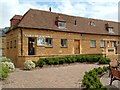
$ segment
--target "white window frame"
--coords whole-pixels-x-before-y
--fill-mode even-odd
[[[92,48],[96,48],[96,40],[91,40],[90,43],[90,47]]]
[[[113,28],[108,28],[109,33],[114,33],[113,30]]]
[[[105,47],[105,40],[101,40],[100,42],[100,46],[101,48]]]
[[[67,43],[67,39],[61,39],[61,47],[67,47],[68,46]]]
[[[52,47],[53,45],[53,38],[49,38],[45,38],[45,45],[49,47]],[[48,41],[46,40],[48,39]]]
[[[41,36],[39,37],[37,37],[37,45],[40,46],[44,46],[45,42],[45,38]]]
[[[61,28],[66,28],[66,23],[64,22],[58,22],[58,27]]]

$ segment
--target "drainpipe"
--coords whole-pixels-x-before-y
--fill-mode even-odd
[[[24,30],[20,29],[21,39],[21,57],[23,54],[23,48],[22,50],[23,46],[23,31]]]

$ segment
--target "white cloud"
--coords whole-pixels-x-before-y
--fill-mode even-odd
[[[47,9],[51,6],[52,7],[52,11],[55,12],[67,14],[72,15],[86,17],[102,19],[116,21],[118,20],[118,1],[120,0],[58,0],[60,1],[56,0],[0,0],[0,12],[3,14],[0,14],[0,17],[3,17],[1,18],[0,19],[0,27],[4,27],[9,26],[10,22],[9,21],[15,14],[19,14],[22,15],[30,8],[38,9],[43,10],[49,10]],[[52,1],[56,2],[54,3],[55,5],[52,4],[50,5],[46,3],[47,4],[41,4],[44,2],[54,2]]]

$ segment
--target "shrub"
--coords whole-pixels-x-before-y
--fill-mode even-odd
[[[35,68],[35,64],[30,60],[28,60],[24,62],[24,69],[26,70],[30,70],[34,68]]]
[[[53,60],[54,62],[53,63],[54,65],[58,65],[59,63],[59,58],[54,58]]]
[[[102,57],[101,59],[100,57],[99,64],[107,64],[111,61],[109,60],[111,59],[107,58]]]
[[[67,57],[67,62],[68,64],[72,63],[72,61],[71,57]]]
[[[59,58],[59,64],[64,64],[65,62],[66,61],[62,58]]]
[[[3,80],[8,77],[10,71],[9,70],[8,65],[7,67],[4,63],[0,62],[0,80]]]
[[[50,65],[54,64],[54,62],[53,58],[48,58],[48,65]]]
[[[36,61],[32,61],[35,65],[36,68],[38,65]]]
[[[106,90],[105,86],[104,88],[98,77],[98,74],[100,74],[104,72],[103,68],[104,69],[108,70],[108,65],[107,67],[105,66],[102,68],[101,67],[95,68],[93,69],[88,72],[85,72],[85,76],[84,74],[82,81],[83,85],[85,85],[88,90],[91,89],[103,89],[104,90],[105,89]]]
[[[11,59],[5,57],[1,57],[0,60],[0,62],[12,62]]]
[[[13,63],[11,62],[2,62],[9,68],[10,72],[13,72],[15,69],[15,67]]]
[[[78,56],[67,56],[59,58],[58,57],[56,58],[41,58],[37,61],[36,66],[40,66],[38,65],[43,63],[43,64],[46,63],[44,64],[50,65],[54,65],[68,63],[68,64],[78,62],[82,63],[83,62],[90,62],[88,63],[98,62],[99,60],[99,63],[104,63],[105,65],[107,61],[107,64],[110,60],[111,59],[107,59],[100,56],[88,56],[90,55],[84,56],[86,55],[82,55]],[[41,62],[40,64],[40,61],[45,61],[43,62],[45,63]]]
[[[40,61],[38,66],[41,67],[43,67],[46,63],[42,60]]]
[[[97,69],[97,73],[99,74],[102,74],[104,70],[100,67]]]
[[[103,70],[106,71],[109,69],[109,66],[103,66]]]

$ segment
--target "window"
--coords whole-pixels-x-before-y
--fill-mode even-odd
[[[61,39],[61,47],[67,47],[67,39]]]
[[[9,49],[9,42],[7,42],[7,49]]]
[[[58,27],[61,28],[65,28],[66,27],[66,23],[64,22],[58,22]]]
[[[109,41],[107,41],[107,47],[110,47]]]
[[[14,48],[16,48],[16,40],[14,40]]]
[[[12,48],[12,40],[10,43],[10,48]]]
[[[90,47],[96,47],[96,40],[91,40],[90,45]]]
[[[92,21],[90,21],[89,24],[91,26],[96,26],[94,22]]]
[[[113,28],[108,28],[109,33],[114,33],[113,30]]]
[[[4,39],[2,37],[2,43],[4,43]]]
[[[54,39],[50,38],[46,38],[45,43],[46,41],[46,45],[51,47],[52,45],[52,40]]]
[[[105,47],[105,41],[103,40],[101,40],[100,45],[100,47]]]
[[[40,36],[42,37],[38,37],[37,40],[37,45],[40,46],[44,46],[45,39],[43,38],[45,37]]]

